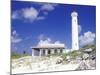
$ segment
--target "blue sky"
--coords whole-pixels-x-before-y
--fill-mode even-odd
[[[78,16],[79,32],[79,39],[80,47],[85,45],[94,43],[95,42],[96,34],[96,29],[95,31],[96,26],[95,19],[96,19],[95,14],[95,6],[88,6],[78,5],[60,4],[42,3],[31,2],[17,1],[12,1],[11,12],[11,46],[11,50],[19,53],[23,53],[24,49],[27,53],[31,54],[31,47],[33,46],[37,46],[41,40],[47,43],[56,43],[54,42],[60,43],[64,43],[66,47],[66,48],[71,49],[71,16],[71,12],[75,11],[78,12]]]

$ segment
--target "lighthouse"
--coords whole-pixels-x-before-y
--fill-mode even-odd
[[[79,48],[78,33],[78,13],[74,11],[71,13],[72,23],[72,50],[78,50]]]

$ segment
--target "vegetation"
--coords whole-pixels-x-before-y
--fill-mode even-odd
[[[13,59],[17,59],[25,56],[29,56],[29,54],[20,54],[13,52],[12,51],[11,58]]]
[[[84,53],[83,50],[91,48],[92,50],[91,54],[92,53],[95,54],[96,50],[96,45],[88,45],[84,46],[82,49],[78,50],[75,50],[71,52],[67,53],[65,53],[61,54],[63,59],[66,59],[67,56],[70,56],[70,58],[75,59],[77,58],[75,57],[82,57]]]
[[[93,48],[91,49],[96,50],[96,45],[92,44],[94,45],[87,45],[82,48],[84,49]]]
[[[74,52],[70,52],[70,54],[71,58],[75,58],[79,55],[78,51],[72,51]]]

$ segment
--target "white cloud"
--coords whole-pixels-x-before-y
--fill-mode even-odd
[[[15,29],[12,33],[11,40],[12,43],[18,43],[22,41],[23,40],[19,37],[17,32],[16,31]]]
[[[39,9],[45,14],[43,15],[48,15],[49,12],[54,10],[55,8],[58,4],[49,4],[51,3],[45,4],[46,3],[42,4],[41,8]]]
[[[38,46],[42,46],[40,45],[44,46],[43,45],[53,44],[58,45],[59,44],[63,44],[59,41],[52,41],[51,38],[47,37],[44,37],[44,35],[42,33],[39,37],[39,41],[37,45]]]
[[[44,18],[45,17],[40,17],[39,15],[39,11],[33,7],[28,7],[30,8],[23,8],[19,10],[14,11],[12,14],[12,19],[19,19],[24,20],[30,22],[32,22],[36,20],[43,20]]]
[[[93,33],[89,31],[87,32],[85,32],[83,36],[82,34],[79,38],[79,40],[80,46],[84,46],[89,44],[93,44],[95,40],[95,36],[96,38],[95,33]]]
[[[22,41],[22,39],[21,38],[17,38],[12,36],[11,38],[11,42],[14,43],[18,43]]]
[[[39,13],[35,8],[31,7],[30,8],[26,8],[22,9],[23,18],[27,19],[31,21],[33,21],[37,18]]]
[[[53,44],[60,44],[60,41],[57,41]]]
[[[23,8],[19,10],[16,10],[12,12],[12,19],[17,19],[24,20],[30,22],[32,22],[38,20],[44,20],[46,16],[47,14],[48,16],[49,11],[51,11],[55,9],[55,6],[57,6],[57,4],[51,4],[47,3],[46,5],[46,3],[42,3],[41,6],[39,3],[40,7],[37,11],[37,9],[33,7]],[[43,15],[41,15],[39,14],[43,13]]]
[[[47,40],[42,40],[42,39],[38,42],[37,46],[46,45],[47,44],[51,44],[51,39],[49,38],[45,39]]]
[[[18,16],[17,12],[13,12],[12,17],[12,19],[17,19],[18,17]]]
[[[12,35],[18,36],[18,35],[17,33],[15,29],[12,33]]]
[[[44,4],[40,9],[42,10],[51,11],[55,9],[55,7],[51,4]]]
[[[78,25],[78,33],[80,34],[82,30],[82,29],[81,25]]]

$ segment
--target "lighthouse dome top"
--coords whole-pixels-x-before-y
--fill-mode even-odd
[[[78,16],[78,13],[75,11],[74,10],[71,14],[72,17],[74,17]]]

